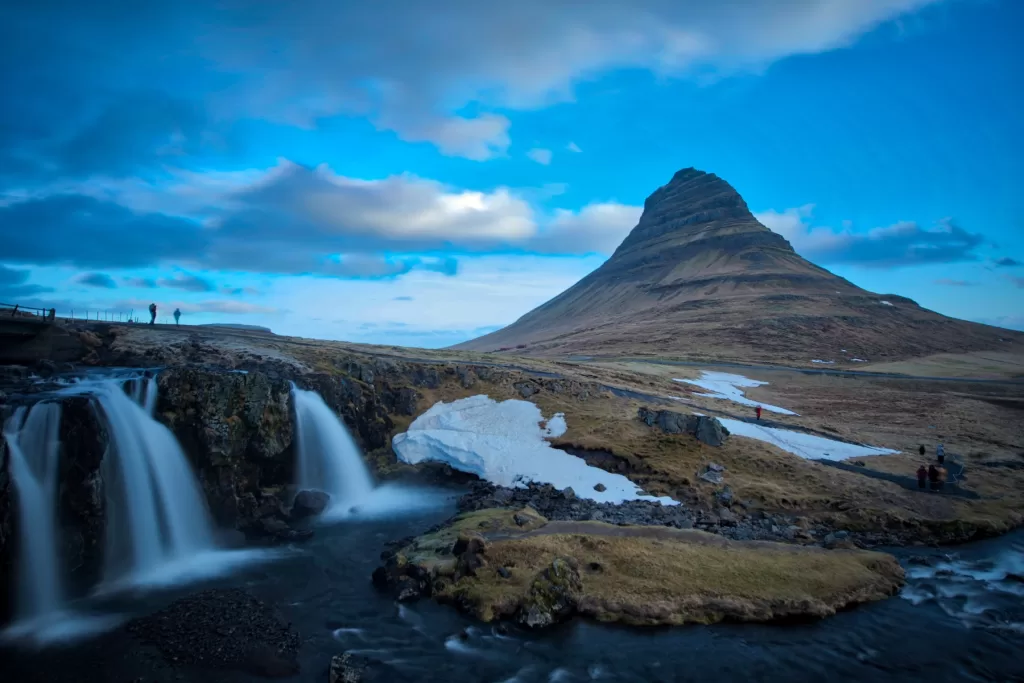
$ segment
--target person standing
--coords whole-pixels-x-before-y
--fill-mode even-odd
[[[762,412],[762,408],[759,404],[756,408],[756,419],[759,421],[761,418]]]
[[[179,326],[179,321],[181,314],[180,309],[176,308],[173,313],[173,316],[175,320],[175,324]]]
[[[938,490],[938,479],[939,475],[938,470],[934,464],[930,464],[928,470],[928,476],[930,483],[930,488],[933,492]]]
[[[926,452],[926,448],[922,443],[919,447],[919,453],[921,456],[925,456]]]
[[[936,450],[938,464],[942,465],[944,463],[945,453],[944,446],[941,442],[937,447],[937,452]]]
[[[937,469],[937,490],[941,492],[944,488],[944,485],[948,476],[948,471],[944,466],[940,465]]]
[[[917,477],[918,487],[921,491],[926,489],[926,481],[928,477],[928,472],[925,466],[923,464],[918,467],[917,473]]]
[[[154,325],[155,323],[157,312],[157,306],[154,302],[149,305],[149,310],[151,317],[150,325]]]

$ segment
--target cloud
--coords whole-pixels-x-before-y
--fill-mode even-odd
[[[257,314],[274,314],[279,313],[278,309],[245,302],[216,300],[192,302],[179,301],[165,302],[157,301],[158,310],[164,313],[179,309],[184,313],[211,313],[244,315]],[[143,299],[128,299],[115,302],[110,308],[124,310],[146,310],[151,302]]]
[[[392,297],[394,298],[391,300],[398,301],[412,301],[414,300],[412,296],[400,296],[396,297]]]
[[[231,296],[261,296],[262,292],[252,287],[235,287],[225,286],[220,289],[220,293]]]
[[[159,287],[179,289],[191,292],[211,292],[215,290],[216,286],[208,280],[195,275],[185,273],[183,274],[178,274],[170,278],[162,278],[156,281]]]
[[[984,236],[963,230],[950,219],[944,219],[932,228],[923,228],[917,222],[905,221],[863,232],[854,232],[848,225],[838,230],[810,225],[814,204],[810,204],[780,212],[772,210],[756,213],[755,217],[764,225],[789,240],[796,251],[813,262],[824,264],[850,264],[865,267],[882,268],[980,260],[975,250],[986,242]]]
[[[152,279],[140,277],[125,277],[123,280],[127,287],[151,289],[158,287],[157,286],[156,282]]]
[[[974,319],[975,322],[1013,330],[1024,331],[1024,316],[1018,315],[1010,315],[987,318],[982,318]]]
[[[614,203],[594,203],[584,207],[578,212],[557,210],[552,221],[530,243],[529,249],[540,253],[563,254],[585,254],[592,253],[611,254],[637,224],[643,209],[639,206],[633,206]]]
[[[527,151],[527,156],[532,160],[541,165],[548,165],[551,163],[553,154],[551,150],[540,148],[535,148]]]
[[[979,283],[972,281],[949,279],[943,278],[935,281],[935,284],[947,286],[964,287],[977,286]]]
[[[68,264],[86,268],[125,268],[150,265],[164,260],[187,259],[208,249],[208,235],[197,222],[160,213],[138,213],[116,203],[78,194],[52,194],[0,206],[0,234],[4,235],[4,258],[11,262],[38,264]]]
[[[41,294],[50,293],[55,290],[51,287],[26,283],[32,274],[29,270],[15,269],[0,265],[0,303],[16,304],[21,303],[23,299]],[[39,302],[33,301],[31,302],[23,302],[27,305],[40,306]]]
[[[112,289],[116,289],[118,285],[111,276],[103,273],[87,273],[76,276],[74,282],[84,285],[97,288]]]
[[[574,153],[581,153],[582,151],[580,147],[574,142],[570,141],[566,147],[567,150]]]
[[[815,53],[849,45],[868,30],[939,0],[804,0],[798,3],[769,0],[712,3],[671,0],[618,0],[583,4],[561,0],[524,0],[514,3],[381,1],[362,3],[299,0],[287,3],[218,2],[132,3],[123,0],[88,3],[6,3],[0,24],[11,29],[0,40],[0,63],[7,112],[0,114],[0,169],[44,168],[57,157],[76,169],[123,173],[134,163],[154,163],[171,154],[193,152],[239,119],[258,117],[309,127],[332,115],[361,116],[411,142],[430,141],[444,153],[480,160],[502,155],[508,147],[509,120],[498,111],[529,109],[571,99],[576,85],[613,69],[635,68],[670,77],[721,75],[759,69],[789,55]],[[189,93],[190,97],[161,97],[151,94],[152,83]],[[93,153],[105,143],[111,145],[111,157]],[[120,125],[126,132],[122,141],[111,134]],[[39,158],[44,149],[51,149],[51,159]]]
[[[1007,279],[1012,283],[1018,288],[1024,288],[1024,277],[1019,277],[1011,276]]]
[[[998,267],[1018,267],[1024,265],[1024,262],[1015,259],[1010,257],[1002,257],[994,260],[994,264]]]

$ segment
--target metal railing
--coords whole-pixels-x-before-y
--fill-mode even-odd
[[[0,315],[4,315],[12,317],[34,318],[49,321],[53,321],[56,316],[56,311],[52,308],[48,309],[23,306],[19,304],[10,304],[0,303]]]

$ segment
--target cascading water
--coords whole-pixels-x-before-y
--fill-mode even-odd
[[[108,578],[119,576],[145,577],[168,563],[183,560],[214,547],[212,526],[205,500],[184,455],[170,430],[150,417],[149,408],[155,405],[156,389],[154,380],[149,380],[140,392],[143,405],[132,401],[116,382],[107,382],[95,387],[95,398],[109,426],[113,447],[103,461],[102,471],[107,493],[107,536],[105,550]]]
[[[17,594],[17,618],[23,622],[42,621],[59,613],[62,604],[62,593],[59,570],[56,515],[57,505],[57,489],[60,451],[59,434],[61,407],[58,403],[42,402],[27,409],[21,406],[6,424],[3,432],[8,445],[10,473],[17,491],[20,553],[17,571],[20,588]]]
[[[359,449],[346,428],[316,392],[299,389],[292,384],[292,392],[296,413],[297,469],[297,485],[302,489],[315,489],[328,493],[331,497],[331,505],[350,504],[366,499],[373,491],[373,482]]]

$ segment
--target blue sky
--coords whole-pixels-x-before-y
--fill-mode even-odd
[[[264,324],[281,333],[400,345],[444,346],[506,325],[596,268],[636,223],[644,198],[684,166],[712,171],[735,185],[762,223],[786,236],[801,254],[872,291],[905,295],[948,315],[1024,329],[1024,90],[1017,26],[1024,25],[1024,6],[1010,0],[754,0],[720,3],[650,0],[592,3],[528,0],[508,6],[467,1],[352,3],[304,0],[279,6],[234,0],[217,3],[68,3],[57,0],[0,7],[0,238],[0,301],[125,314],[157,302],[163,317],[179,306],[187,321]]]

